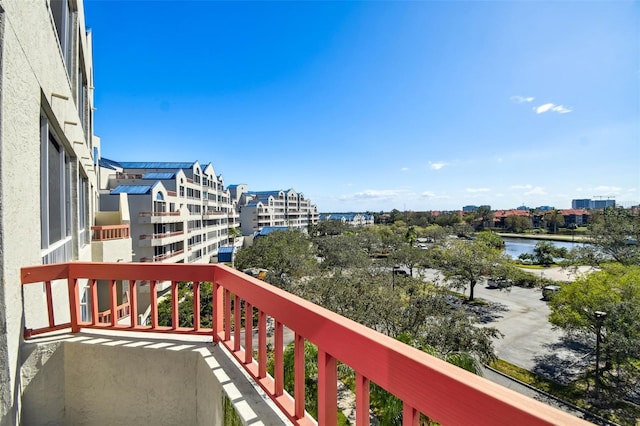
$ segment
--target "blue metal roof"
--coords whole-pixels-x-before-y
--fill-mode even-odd
[[[111,191],[111,194],[118,194],[122,193],[131,194],[147,194],[151,193],[153,186],[149,185],[119,185]]]
[[[176,175],[176,173],[172,172],[150,172],[143,175],[142,179],[150,179],[154,180],[163,179],[174,179]]]
[[[233,246],[223,246],[218,249],[218,254],[227,254],[232,253],[235,251],[235,247]]]
[[[285,231],[289,229],[288,227],[263,227],[262,230],[257,233],[257,236],[264,236],[272,232],[281,231]]]
[[[99,166],[105,168],[113,170],[116,170],[115,166],[120,166],[115,162],[111,160],[104,158],[100,158],[99,161]]]
[[[191,169],[196,162],[119,162],[120,167],[128,169]]]

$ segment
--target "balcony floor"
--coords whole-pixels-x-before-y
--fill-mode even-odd
[[[96,425],[113,424],[169,425],[179,424],[202,425],[221,425],[229,414],[228,405],[243,424],[258,425],[284,425],[291,424],[229,354],[204,336],[171,336],[148,333],[113,333],[96,330],[89,333],[83,332],[75,334],[58,333],[34,338],[23,344],[22,355],[24,361],[21,374],[23,394],[22,423],[31,425],[58,424]]]

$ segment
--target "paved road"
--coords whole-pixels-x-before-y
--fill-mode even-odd
[[[494,340],[494,346],[498,357],[521,367],[560,381],[566,380],[579,373],[593,361],[592,356],[593,348],[585,347],[564,338],[564,333],[553,328],[548,321],[549,309],[539,289],[533,289],[514,287],[504,290],[490,289],[481,283],[475,286],[475,297],[491,302],[490,308],[479,310],[482,325],[495,327],[503,334],[502,338]],[[565,281],[575,279],[578,274],[591,272],[589,267],[577,269],[548,268],[539,272],[546,278]],[[427,270],[422,273],[428,280],[443,283],[442,274],[434,270]]]

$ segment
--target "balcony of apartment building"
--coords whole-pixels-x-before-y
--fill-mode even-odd
[[[339,399],[338,365],[350,367],[354,378],[351,408],[358,426],[370,424],[370,385],[374,382],[401,400],[403,425],[419,425],[424,419],[421,414],[441,424],[482,425],[511,424],[521,425],[588,424],[582,420],[486,380],[275,287],[223,265],[104,264],[75,262],[22,268],[21,274],[23,287],[44,286],[46,293],[25,291],[25,307],[41,304],[41,312],[25,312],[25,341],[23,345],[22,406],[24,424],[189,424],[194,425],[257,424],[336,425]],[[313,419],[305,407],[305,370],[310,361],[305,359],[305,341],[317,346],[317,419]],[[108,322],[99,321],[98,305],[104,293],[112,313],[118,311],[117,287],[119,281],[131,296],[125,321],[111,315]],[[159,281],[169,282],[169,325],[160,325],[156,286]],[[190,321],[179,324],[180,283],[185,283],[193,298]],[[137,286],[149,286],[150,315],[148,323],[141,323],[137,308]],[[283,348],[290,340],[294,345],[293,367],[286,365]],[[285,369],[293,375],[294,387],[290,394],[284,390]],[[88,284],[86,306],[81,306],[80,289]],[[106,293],[99,292],[97,286],[106,286]],[[67,291],[50,291],[56,285]]]
[[[203,217],[208,219],[211,218],[217,218],[226,217],[227,213],[226,212],[213,209],[207,209],[202,212]]]
[[[92,236],[91,243],[92,260],[99,262],[130,262],[132,259],[132,242],[131,238],[126,194],[122,194],[120,202],[121,208],[117,211],[100,211],[95,213],[95,225],[91,227]]]
[[[138,244],[140,247],[144,247],[161,246],[179,242],[184,240],[184,234],[185,234],[183,229],[179,229],[175,230],[168,230],[157,233],[149,234],[143,234],[139,236],[139,240]]]
[[[185,251],[183,238],[176,242],[165,245],[153,247],[153,250],[150,255],[144,256],[140,258],[140,262],[147,263],[161,262],[170,263],[178,263],[184,261],[184,255]]]
[[[166,203],[162,202],[154,201],[152,211],[142,211],[138,213],[138,223],[143,224],[153,223],[154,224],[158,223],[163,224],[174,223],[182,220],[180,210],[170,211],[172,210],[167,209]]]

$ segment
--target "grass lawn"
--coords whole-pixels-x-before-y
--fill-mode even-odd
[[[507,375],[563,400],[621,425],[640,426],[640,407],[635,405],[620,401],[605,408],[594,408],[591,403],[587,398],[588,394],[586,381],[582,379],[567,385],[561,384],[545,378],[539,375],[503,360],[499,359],[490,364],[491,367]],[[591,377],[589,381],[593,387],[592,378]]]

